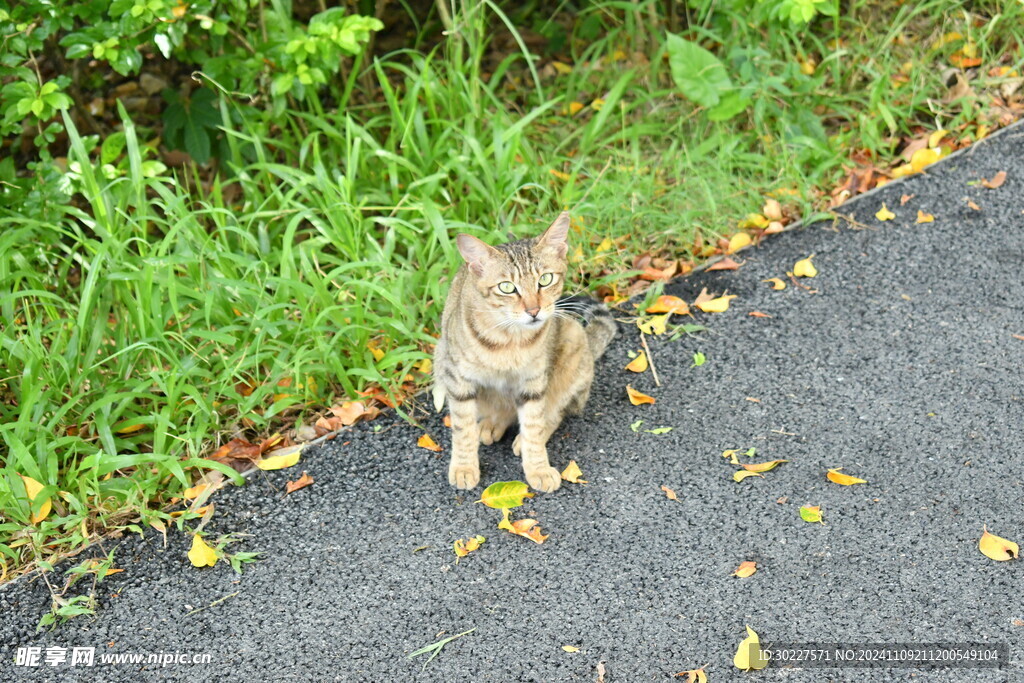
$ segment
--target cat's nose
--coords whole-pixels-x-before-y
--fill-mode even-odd
[[[532,308],[526,309],[526,313],[528,313],[531,317],[536,318],[539,313],[540,309],[539,307],[534,307],[536,308]]]

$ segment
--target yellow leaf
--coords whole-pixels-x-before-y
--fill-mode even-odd
[[[281,469],[293,466],[299,462],[302,448],[301,444],[283,449],[274,452],[287,451],[282,454],[263,458],[255,462],[256,466],[262,470],[274,470]]]
[[[579,652],[580,648],[570,645],[566,645],[562,646],[562,648],[565,652],[572,653]]]
[[[763,657],[760,646],[759,637],[757,633],[747,625],[746,627],[748,635],[740,644],[734,657],[734,666],[745,671],[765,669],[769,661]]]
[[[805,258],[796,262],[793,268],[793,275],[797,277],[815,277],[818,272],[812,262],[813,254]]]
[[[208,488],[208,483],[200,483],[183,491],[182,497],[186,500],[191,500],[196,498],[204,491]]]
[[[423,374],[431,374],[432,370],[432,358],[424,358],[417,362],[413,367],[415,370]]]
[[[779,278],[775,277],[764,280],[762,281],[765,282],[771,283],[772,289],[777,290],[783,290],[788,286],[785,282]]]
[[[886,221],[895,218],[895,214],[888,209],[884,203],[881,208],[875,215],[876,219],[880,221]]]
[[[930,214],[926,213],[919,209],[917,215],[916,223],[920,224],[923,223],[929,223],[934,221],[934,216]]]
[[[582,110],[586,106],[582,103],[577,101],[569,102],[568,108],[568,112],[570,116],[574,116]]]
[[[741,482],[745,479],[752,476],[763,477],[763,474],[746,470],[739,470],[733,473],[733,477],[734,481]]]
[[[814,523],[814,522],[823,523],[820,506],[802,506],[800,509],[800,515],[803,520],[807,522]]]
[[[490,485],[482,492],[480,502],[494,509],[507,509],[521,506],[524,498],[531,498],[535,495],[529,491],[527,484],[520,481],[512,481],[508,482],[496,482]]]
[[[557,61],[552,61],[551,63],[556,72],[562,75],[566,75],[571,74],[573,69],[570,65]]]
[[[940,129],[931,134],[928,139],[928,148],[936,148],[944,137],[950,132],[945,129]]]
[[[662,484],[661,490],[665,492],[667,498],[671,500],[678,500],[677,495],[674,490]]]
[[[722,452],[722,458],[729,458],[731,464],[738,465],[739,463],[737,457],[738,449],[727,449]]]
[[[781,459],[761,463],[749,464],[742,464],[741,466],[746,470],[750,472],[764,472],[772,470],[781,463],[790,462],[787,460]]]
[[[737,297],[737,295],[723,295],[704,302],[697,303],[696,306],[701,310],[707,313],[721,313],[727,311],[731,300]]]
[[[511,522],[509,518],[509,511],[507,508],[503,510],[503,518],[498,524],[498,528],[506,530],[513,534],[522,536],[538,544],[543,543],[548,537],[548,535],[543,535],[536,519],[524,519]]]
[[[571,460],[567,466],[561,473],[561,479],[572,483],[585,484],[590,482],[580,479],[583,474],[575,460]]]
[[[831,481],[838,484],[846,486],[856,484],[867,483],[867,480],[862,479],[839,472],[842,468],[829,469],[826,477]]]
[[[626,388],[627,393],[630,403],[634,405],[649,404],[655,404],[656,399],[634,389],[628,384]]]
[[[600,111],[603,107],[605,103],[605,99],[598,98],[593,100],[590,106],[596,111]]]
[[[141,423],[137,423],[122,428],[115,431],[119,434],[126,435],[131,434],[142,430],[147,426]]]
[[[44,486],[33,478],[23,475],[19,475],[23,481],[26,490],[26,494],[31,507],[36,507],[37,499]],[[52,505],[48,495],[40,505],[38,512],[32,513],[30,519],[32,524],[37,524],[47,517],[51,510]]]
[[[453,543],[453,549],[458,558],[461,558],[478,549],[485,540],[487,539],[481,535],[477,535],[465,541],[460,538]]]
[[[954,42],[963,38],[962,34],[958,32],[948,32],[935,41],[931,46],[931,50],[935,50],[940,48],[949,43]]]
[[[638,318],[636,324],[642,333],[656,336],[664,334],[667,330],[667,325],[668,319],[671,313],[666,313],[662,315],[656,315],[646,319]]]
[[[925,168],[942,158],[942,152],[936,149],[924,148],[914,152],[911,158],[910,163],[912,169],[914,173],[921,172]]]
[[[598,245],[596,249],[599,252],[603,252],[608,251],[614,248],[615,244],[613,240],[609,237],[605,237]]]
[[[550,169],[549,173],[559,179],[567,183],[571,178],[569,174],[559,171],[555,169]]]
[[[894,179],[904,177],[910,175],[914,173],[912,166],[908,163],[907,164],[903,164],[893,169],[890,173]],[[884,218],[879,220],[885,220]]]
[[[649,364],[645,352],[641,350],[634,359],[631,360],[624,369],[637,373],[641,373],[647,370]]]
[[[417,443],[418,446],[435,452],[440,452],[442,449],[432,438],[429,434],[425,433],[418,438]]]
[[[769,221],[765,216],[757,213],[751,213],[737,223],[740,229],[762,229],[767,227]]]
[[[190,551],[188,553],[188,557],[193,566],[198,567],[208,566],[213,567],[216,563],[218,559],[215,550],[204,541],[199,534],[194,534]]]
[[[708,679],[706,674],[703,668],[697,669],[689,670],[674,674],[675,677],[688,676],[682,683],[707,683]]]
[[[668,295],[660,295],[653,304],[646,309],[646,313],[672,313],[681,315],[685,315],[689,313],[689,307],[687,303],[679,297]]]
[[[748,233],[744,232],[738,232],[730,238],[727,250],[727,254],[731,254],[741,249],[748,246],[752,243],[752,239]]]
[[[383,359],[385,355],[385,351],[377,347],[376,342],[370,341],[367,345],[368,350],[370,351],[375,361],[375,362],[379,362]]]
[[[754,574],[757,570],[756,563],[753,561],[743,561],[732,575],[741,578],[746,578]]]
[[[985,556],[997,561],[1006,561],[1012,559],[1016,559],[1019,555],[1019,548],[1018,544],[990,533],[985,525],[983,528],[983,534],[979,541],[979,549]]]

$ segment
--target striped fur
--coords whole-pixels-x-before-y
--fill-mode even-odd
[[[541,236],[491,247],[468,235],[459,235],[456,242],[466,262],[454,276],[442,317],[442,333],[434,354],[434,379],[449,403],[453,433],[449,482],[460,488],[474,488],[480,480],[478,445],[497,442],[514,423],[520,427],[512,449],[521,459],[529,486],[541,491],[553,491],[560,487],[560,473],[549,463],[546,444],[566,414],[581,412],[590,393],[594,360],[601,355],[616,332],[615,323],[605,306],[587,297],[559,297],[564,289],[569,215],[563,212]]]

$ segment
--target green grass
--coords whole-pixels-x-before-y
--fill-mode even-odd
[[[542,76],[544,65],[515,52],[490,65],[483,37],[490,27],[567,24],[564,17],[506,14],[489,2],[454,20],[461,30],[430,52],[408,50],[377,60],[343,84],[342,108],[290,112],[283,120],[241,123],[231,100],[221,102],[228,153],[221,178],[177,177],[147,164],[157,131],[137,129],[125,116],[126,149],[105,172],[91,149],[100,142],[71,132],[68,181],[75,200],[5,209],[0,237],[0,514],[0,560],[9,572],[75,552],[103,531],[168,520],[165,506],[206,469],[232,470],[203,457],[228,437],[269,435],[373,384],[398,391],[407,373],[430,353],[449,275],[459,262],[451,237],[464,230],[493,241],[537,231],[565,206],[578,217],[575,288],[628,284],[633,257],[645,253],[696,262],[772,191],[792,190],[787,201],[797,216],[819,210],[852,151],[866,149],[883,165],[891,161],[902,136],[942,127],[972,136],[980,124],[994,126],[981,107],[946,104],[939,69],[957,44],[931,51],[933,40],[953,30],[972,38],[987,67],[1023,43],[1020,4],[973,3],[981,25],[962,12],[967,3],[935,0],[882,8],[858,2],[852,15],[818,19],[809,30],[753,21],[739,1],[692,10],[684,36],[712,47],[755,97],[750,109],[731,121],[713,122],[677,93],[663,58],[664,28],[653,4],[597,3],[577,18],[566,38],[572,73]],[[55,507],[35,525],[19,473],[39,481]],[[587,106],[573,117],[564,111],[574,100]],[[799,68],[809,56],[818,62],[811,75]],[[1019,46],[1008,66],[1022,71]],[[614,59],[640,49],[647,59]],[[386,351],[376,362],[369,344]],[[911,61],[906,83],[896,76]]]

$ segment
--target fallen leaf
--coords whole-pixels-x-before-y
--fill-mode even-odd
[[[841,468],[829,469],[826,476],[829,480],[835,483],[846,486],[864,483],[868,483],[866,480],[851,476],[840,472]]]
[[[694,301],[694,305],[699,305],[707,302],[712,300],[715,297],[709,293],[708,294],[707,287],[703,288]]]
[[[880,221],[886,221],[895,218],[895,214],[888,209],[883,202],[881,209],[875,214],[876,219]]]
[[[640,427],[645,420],[639,419],[634,422],[630,425],[630,429],[635,433],[638,433]]]
[[[746,470],[739,470],[733,473],[733,478],[735,482],[741,482],[746,478],[754,476],[763,478],[763,474]]]
[[[554,169],[549,169],[549,173],[553,176],[564,182],[568,182],[571,178],[570,174]]]
[[[469,553],[478,549],[487,539],[481,535],[476,535],[465,541],[461,538],[456,540],[453,544],[453,551],[457,556],[456,565],[461,558],[466,557]]]
[[[708,679],[706,674],[703,668],[680,672],[673,675],[677,677],[687,676],[687,679],[681,683],[707,683]]]
[[[562,649],[566,652],[571,653],[575,653],[580,651],[580,648],[570,645],[563,645],[561,649]]]
[[[583,103],[576,101],[569,102],[568,109],[567,109],[570,116],[574,116],[582,110],[585,106]]]
[[[637,327],[645,334],[658,336],[664,334],[667,330],[667,325],[668,319],[671,313],[667,313],[662,315],[655,315],[646,319],[637,318]]]
[[[732,575],[741,578],[746,578],[752,575],[757,571],[756,562],[752,561],[744,561],[737,568]]]
[[[624,369],[637,373],[641,373],[647,370],[649,363],[645,353],[642,349],[637,355]]]
[[[26,494],[31,507],[36,507],[37,499],[44,486],[34,479],[25,475],[19,475],[24,483]],[[38,512],[32,513],[30,519],[32,524],[37,524],[47,517],[51,510],[52,506],[51,499],[47,496],[40,506]]]
[[[270,455],[254,462],[258,468],[262,470],[274,470],[281,469],[293,466],[299,462],[301,453],[302,445],[296,445],[283,449],[279,449],[272,453],[281,453],[277,455]],[[286,451],[283,453],[279,452]]]
[[[659,435],[667,433],[672,431],[673,427],[668,426],[664,426],[648,430],[643,430],[646,432],[655,435]]]
[[[435,442],[429,434],[424,433],[417,439],[417,446],[436,452],[441,452],[442,448]]]
[[[804,521],[814,523],[814,522],[823,523],[820,506],[804,506],[800,508],[800,516]]]
[[[548,535],[543,535],[536,519],[523,519],[512,522],[509,519],[509,509],[503,509],[503,518],[498,524],[498,528],[506,530],[514,534],[519,535],[532,541],[538,544],[543,543],[548,537]]]
[[[793,275],[797,277],[815,277],[818,272],[812,262],[813,254],[796,262],[793,268]]]
[[[634,389],[628,384],[626,388],[627,393],[630,403],[634,405],[649,404],[655,404],[656,399]]]
[[[746,625],[748,636],[740,643],[734,658],[734,666],[744,671],[764,669],[767,665],[769,661],[762,656],[758,634]]]
[[[911,194],[903,194],[900,199],[900,205],[903,206],[909,201],[917,195]]]
[[[920,172],[925,168],[941,159],[943,155],[940,149],[925,148],[915,151],[910,160],[910,165],[914,173]]]
[[[304,471],[302,474],[296,481],[288,481],[286,484],[286,494],[289,494],[306,487],[314,483],[314,479]]]
[[[748,316],[760,318],[771,318],[774,316],[758,311],[752,311],[748,312]]]
[[[583,474],[575,460],[570,460],[569,464],[566,467],[561,473],[561,478],[572,483],[583,484],[589,483],[588,481],[580,479]]]
[[[764,235],[768,235],[780,233],[784,231],[784,225],[779,221],[771,221],[768,225],[763,232]]]
[[[385,355],[385,351],[379,348],[374,340],[367,343],[367,348],[371,353],[375,361],[379,363],[383,359]]]
[[[750,472],[764,472],[769,471],[781,464],[790,461],[783,459],[774,460],[762,463],[742,464],[741,466],[746,470]]]
[[[509,481],[507,482],[496,482],[487,487],[482,493],[479,501],[492,508],[499,509],[508,509],[521,506],[524,498],[531,498],[535,495],[529,491],[527,484],[520,481]]]
[[[788,285],[780,278],[771,278],[761,281],[771,283],[772,289],[777,290],[784,290]]]
[[[920,224],[925,223],[929,223],[934,222],[934,216],[930,214],[926,213],[919,209],[917,215],[916,223]]]
[[[208,483],[199,483],[187,489],[182,493],[182,497],[186,500],[191,500],[196,498],[208,487]]]
[[[1003,185],[1007,177],[1007,173],[1004,171],[999,171],[990,179],[982,178],[980,182],[985,187],[989,189],[997,189]]]
[[[116,433],[123,435],[128,435],[142,430],[146,428],[146,425],[141,423],[136,423],[117,430],[116,429]]]
[[[667,498],[671,500],[678,500],[677,495],[674,490],[664,485],[659,488],[665,493]]]
[[[738,449],[727,449],[722,452],[722,457],[730,459],[730,463],[736,465],[740,464],[737,458]]]
[[[218,559],[216,551],[204,541],[199,534],[194,534],[191,548],[188,553],[188,558],[193,566],[198,567],[210,566],[214,567]]]
[[[259,446],[251,443],[244,439],[236,438],[229,441],[223,445],[209,457],[213,459],[218,459],[229,458],[255,460],[260,454]]]
[[[750,245],[752,243],[752,239],[748,233],[744,232],[738,232],[730,238],[726,252],[731,254]],[[765,226],[768,225],[766,221]]]
[[[725,257],[709,266],[705,270],[709,272],[714,271],[728,271],[737,270],[741,265],[735,261],[730,257]]]
[[[731,300],[737,297],[737,295],[723,295],[704,302],[694,304],[700,309],[707,313],[721,313],[727,311]]]
[[[699,367],[706,363],[706,357],[704,353],[700,352],[694,352],[693,355],[693,363],[691,367]]]
[[[343,426],[348,426],[353,424],[361,419],[371,419],[379,414],[379,410],[375,408],[370,412],[362,401],[349,401],[337,406],[333,406],[330,411],[334,416],[338,418]]]
[[[689,313],[689,307],[687,303],[679,297],[668,295],[662,295],[657,298],[653,304],[646,309],[646,313],[671,313],[684,315]]]
[[[997,561],[1006,561],[1012,559],[1016,559],[1019,555],[1019,547],[1017,543],[1008,540],[995,535],[987,531],[987,526],[983,526],[983,534],[979,541],[979,549],[985,556]]]
[[[762,214],[770,221],[780,221],[783,217],[782,207],[780,203],[777,199],[769,198],[766,201],[762,209]]]
[[[762,229],[766,227],[769,221],[765,216],[757,213],[750,213],[743,219],[738,222],[738,228],[743,229]]]
[[[591,103],[590,107],[596,111],[600,111],[603,107],[605,103],[605,100],[601,98],[595,98]]]
[[[451,419],[450,415],[445,415],[443,419],[443,422],[444,426],[450,429],[452,426]]]
[[[975,211],[981,211],[981,207],[976,203],[969,199],[966,201],[968,207]]]

